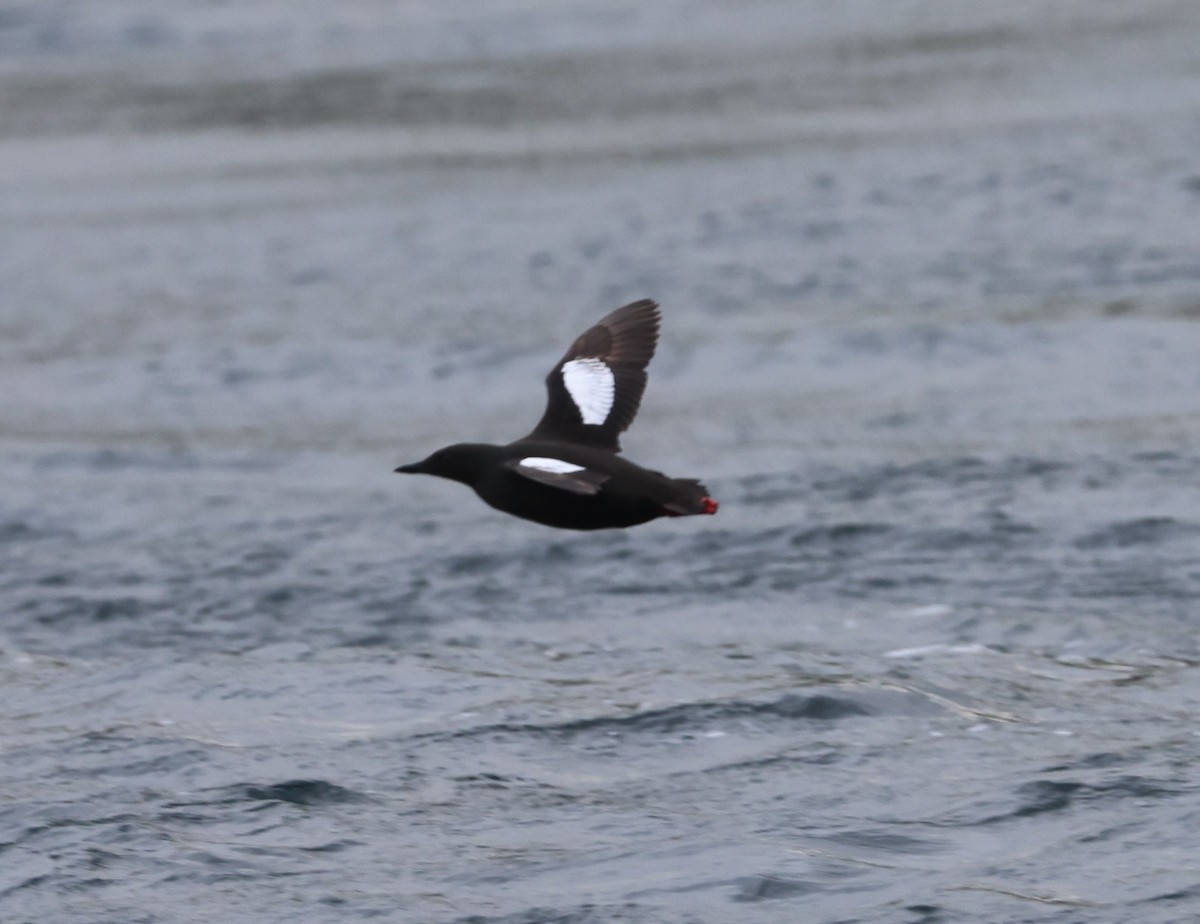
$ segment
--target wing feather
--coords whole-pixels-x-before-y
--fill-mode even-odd
[[[565,441],[620,451],[619,435],[628,428],[637,414],[647,381],[646,369],[655,352],[660,324],[659,307],[653,300],[644,299],[623,306],[610,313],[578,337],[547,377],[547,405],[544,415],[526,439],[545,439]]]
[[[608,475],[556,459],[531,457],[522,459],[512,459],[503,464],[519,475],[539,483],[580,495],[596,495],[600,490],[602,485],[610,479]]]

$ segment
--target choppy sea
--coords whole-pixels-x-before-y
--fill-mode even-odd
[[[380,921],[422,924],[722,924],[1176,923],[1200,917],[1200,4],[1185,2],[797,2],[469,0],[452,3],[5,2],[0,18],[0,920],[45,923]],[[617,305],[645,296],[663,304],[664,330],[639,419],[622,442],[636,462],[706,481],[722,505],[718,517],[659,521],[630,531],[574,535],[502,516],[453,483],[394,476],[391,469],[452,441],[509,441],[541,416],[544,374],[577,332]]]

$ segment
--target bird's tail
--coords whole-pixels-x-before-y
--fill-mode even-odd
[[[676,490],[676,496],[663,506],[669,516],[710,515],[717,513],[719,503],[710,496],[707,487],[697,479],[672,479],[672,484]]]

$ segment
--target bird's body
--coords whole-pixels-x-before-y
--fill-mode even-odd
[[[656,347],[659,319],[657,304],[645,299],[617,309],[580,336],[547,377],[548,404],[543,418],[529,435],[506,445],[456,444],[437,451],[423,461],[397,468],[397,472],[433,474],[469,485],[489,505],[504,512],[553,527],[585,530],[634,526],[659,517],[716,513],[717,504],[698,480],[675,479],[637,465],[619,456],[618,435],[628,427],[636,414],[646,382],[645,370]]]

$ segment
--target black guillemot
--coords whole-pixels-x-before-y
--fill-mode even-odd
[[[675,479],[620,458],[619,435],[630,426],[638,410],[647,380],[646,369],[656,349],[660,320],[658,304],[645,298],[612,311],[578,338],[546,378],[548,401],[544,415],[530,434],[508,445],[456,444],[438,450],[422,461],[398,467],[395,472],[433,474],[468,485],[489,505],[504,512],[553,527],[583,530],[629,527],[661,517],[716,513],[718,505],[698,479]]]

